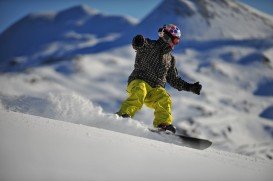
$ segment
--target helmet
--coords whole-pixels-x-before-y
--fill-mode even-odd
[[[172,47],[175,45],[176,45],[180,42],[181,32],[179,28],[177,26],[173,24],[166,24],[165,26],[164,24],[162,28],[159,28],[158,33],[159,33],[159,37],[162,37],[164,41],[165,41],[171,45],[169,46],[173,46]]]
[[[166,32],[170,33],[173,37],[180,38],[181,36],[181,32],[180,30],[176,25],[172,24],[166,24],[161,28],[161,32],[163,28],[164,32]]]

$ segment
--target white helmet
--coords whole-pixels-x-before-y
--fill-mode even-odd
[[[158,31],[159,37],[161,37],[162,38],[173,47],[173,46],[178,44],[180,42],[181,32],[180,30],[176,25],[172,24],[168,24],[164,25],[161,29],[160,27]]]

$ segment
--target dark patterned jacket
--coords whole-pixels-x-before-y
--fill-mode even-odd
[[[134,39],[132,43],[133,47],[136,51],[136,55],[134,69],[128,79],[128,83],[136,79],[140,79],[145,81],[152,87],[160,86],[165,87],[166,81],[173,87],[180,91],[183,90],[189,91],[190,85],[179,76],[175,65],[175,57],[171,54],[172,48],[160,38],[156,40],[145,39],[145,44],[141,47],[134,47]]]

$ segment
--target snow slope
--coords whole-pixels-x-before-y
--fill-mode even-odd
[[[63,25],[76,28],[61,35],[61,41],[51,41],[41,46],[46,47],[40,51],[33,50],[34,54],[28,54],[34,46],[24,46],[29,42],[37,40],[19,41],[26,50],[26,56],[17,57],[8,62],[7,66],[0,67],[8,72],[0,72],[0,118],[1,122],[0,133],[12,136],[0,136],[1,144],[1,152],[0,161],[5,176],[12,177],[7,170],[17,164],[18,176],[22,167],[37,170],[30,173],[49,181],[52,174],[54,178],[78,178],[82,175],[90,178],[105,180],[112,178],[123,179],[143,179],[145,175],[150,178],[164,178],[168,176],[162,170],[163,166],[174,179],[203,180],[201,177],[216,181],[218,176],[224,180],[267,180],[271,177],[272,163],[273,155],[273,119],[272,115],[273,97],[273,40],[267,37],[268,26],[261,23],[263,15],[255,11],[258,16],[239,17],[238,24],[257,23],[261,29],[255,28],[247,32],[245,39],[228,34],[229,40],[222,40],[212,28],[202,33],[211,32],[216,38],[203,41],[201,31],[191,35],[201,38],[192,44],[182,41],[181,47],[176,47],[174,53],[177,63],[177,69],[184,80],[191,82],[199,81],[203,86],[202,92],[199,96],[186,92],[179,92],[166,86],[172,98],[174,123],[179,132],[187,131],[191,135],[212,140],[213,148],[202,152],[178,146],[176,141],[147,132],[147,125],[152,127],[153,111],[144,106],[134,119],[124,120],[110,114],[118,111],[121,101],[125,99],[127,79],[133,68],[135,53],[130,44],[131,36],[126,37],[119,42],[114,41],[122,35],[110,34],[102,37],[80,31],[89,31],[89,18],[97,15],[98,11],[91,10],[84,6],[80,6],[55,14],[33,14],[26,18],[31,22],[38,19],[37,23],[56,21]],[[234,12],[228,8],[211,8],[227,1],[194,1],[170,1],[169,6],[175,7],[175,3],[204,3],[209,6],[209,10],[218,14],[220,10],[226,13],[232,22],[227,29],[236,28],[236,18],[232,19],[232,13],[236,17],[241,14],[248,15],[249,9],[243,9],[233,1],[228,1],[228,5],[235,4]],[[153,32],[152,38],[156,36],[155,30],[148,30],[155,24],[146,22],[148,28],[142,27],[144,20],[133,33],[144,34]],[[226,29],[218,17],[204,19],[219,27],[222,32]],[[66,21],[67,11],[74,15]],[[199,17],[201,12],[197,11],[191,18]],[[105,42],[112,42],[112,49],[106,46]],[[259,37],[252,36],[254,29]],[[22,158],[19,153],[21,149],[24,150]],[[107,16],[106,19],[115,22],[112,18]],[[103,153],[103,157],[97,157],[98,153]],[[45,155],[45,159],[40,157],[39,153]],[[174,14],[169,14],[169,18],[173,19]],[[153,12],[162,12],[160,8]],[[91,165],[95,162],[99,167]],[[256,21],[250,22],[250,17]],[[2,148],[2,143],[8,145]],[[125,153],[124,150],[133,150]],[[155,162],[146,162],[151,159]],[[90,172],[91,167],[95,172]],[[27,162],[29,156],[31,162]],[[32,27],[26,25],[27,29]]]
[[[198,181],[226,180],[268,181],[272,179],[272,173],[273,163],[240,155],[220,151],[210,148],[204,151],[200,151],[155,140],[133,136],[103,129],[59,121],[20,113],[1,111],[0,126],[0,141],[1,145],[0,150],[0,179],[5,181],[14,180],[104,180],[178,180]],[[96,112],[100,115],[89,115],[95,117],[99,120],[104,120],[103,114]]]
[[[181,76],[189,82],[200,81],[203,86],[202,94],[197,96],[187,92],[179,92],[174,89],[167,88],[172,97],[174,122],[179,130],[187,129],[190,134],[211,139],[218,149],[266,159],[273,159],[273,124],[269,114],[261,114],[273,105],[273,97],[263,90],[270,92],[270,81],[264,81],[273,79],[273,74],[270,64],[257,60],[246,65],[238,63],[243,57],[258,51],[254,48],[228,46],[220,49],[213,49],[204,52],[188,49],[174,55],[177,59],[177,67]],[[1,104],[4,109],[19,112],[81,124],[95,126],[96,121],[89,116],[93,112],[85,105],[90,105],[90,99],[95,106],[100,106],[106,112],[113,113],[119,110],[120,103],[126,96],[125,88],[127,83],[127,78],[132,70],[135,52],[129,45],[116,49],[101,53],[83,56],[72,60],[29,70],[21,73],[8,73],[0,75],[0,96]],[[152,125],[153,111],[145,107],[136,115],[135,119],[140,120],[147,125]],[[121,123],[115,131],[122,132],[123,128]]]

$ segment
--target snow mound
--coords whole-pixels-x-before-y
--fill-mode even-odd
[[[97,128],[64,122],[41,117],[0,110],[0,141],[1,145],[0,150],[0,179],[3,180],[99,180],[179,180],[184,179],[189,181],[204,180],[217,180],[220,178],[225,181],[231,180],[268,181],[272,179],[272,172],[273,166],[271,162],[235,154],[209,149],[202,151],[195,150],[175,145],[138,137]],[[87,103],[77,96],[72,99],[78,99],[80,103]],[[60,98],[51,98],[58,102]],[[116,118],[111,121],[115,122]]]
[[[129,119],[123,119],[114,114],[108,114],[103,112],[101,107],[96,106],[95,107],[91,101],[75,93],[49,93],[45,98],[41,98],[26,96],[1,96],[2,106],[3,107],[8,110],[13,111],[25,113],[48,118],[60,120],[73,123],[86,125],[96,127],[122,132],[126,131],[131,133],[138,132],[134,129],[138,128],[145,132],[146,127],[139,122],[135,120]]]
[[[25,96],[1,96],[1,107],[7,110],[12,111],[20,112],[53,119],[60,120],[67,122],[99,128],[108,130],[132,135],[136,136],[143,137],[150,139],[159,140],[164,142],[173,143],[181,145],[181,143],[177,142],[177,139],[172,139],[168,136],[164,136],[155,134],[149,131],[148,128],[150,126],[143,124],[145,123],[129,118],[125,119],[113,114],[104,113],[101,107],[96,106],[95,107],[91,101],[75,93],[58,93],[56,94],[50,93],[45,99],[33,97]]]

